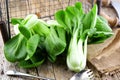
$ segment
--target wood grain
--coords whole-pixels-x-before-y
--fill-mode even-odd
[[[70,76],[71,78],[74,73],[75,75],[75,73],[71,71],[67,68],[65,59],[60,57],[56,60],[58,61],[54,63],[50,63],[49,61],[45,61],[45,63],[40,66],[36,68],[28,69],[24,69],[20,68],[15,64],[17,63],[12,63],[8,62],[5,58],[3,49],[4,45],[3,43],[1,33],[0,36],[0,68],[0,80],[38,80],[36,79],[20,77],[14,77],[8,76],[5,74],[7,70],[11,70],[11,69],[26,73],[28,73],[34,75],[42,76],[51,78],[55,78],[57,80],[69,80]],[[10,14],[10,18],[15,17],[20,17],[24,18],[27,14],[34,13],[40,13],[41,17],[45,17],[46,18],[41,18],[46,21],[52,19],[54,19],[54,16],[50,17],[50,15],[52,15],[57,11],[55,10],[61,9],[67,6],[69,1],[69,0],[9,0],[9,6]],[[95,80],[120,80],[120,71],[119,69],[111,72],[108,74],[103,74],[99,73],[96,69],[92,64],[88,62],[87,65],[87,67],[93,70],[95,75]],[[88,12],[90,9],[90,5],[88,2],[86,7],[86,5],[83,5],[83,6],[86,11],[84,12]],[[112,17],[115,16],[116,16],[113,11],[109,10],[111,11],[108,13],[112,13],[112,16],[111,14],[107,14]],[[70,4],[71,5],[77,1],[83,1],[81,0],[70,0],[71,1]],[[103,9],[107,12],[108,10],[108,8]],[[84,4],[86,3],[85,0],[83,0]],[[4,4],[4,0],[2,0],[3,2]]]

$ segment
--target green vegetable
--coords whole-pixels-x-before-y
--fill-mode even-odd
[[[4,51],[5,55],[7,60],[11,62],[18,62],[20,67],[27,68],[35,67],[42,64],[44,62],[45,58],[48,58],[51,62],[55,62],[57,56],[61,54],[65,49],[66,48],[65,31],[57,22],[53,22],[50,24],[48,24],[42,20],[39,19],[35,16],[37,15],[30,14],[32,15],[28,15],[25,19],[15,19],[15,18],[11,20],[14,26],[15,25],[17,24],[19,26],[17,26],[19,31],[17,35],[16,35],[5,44]],[[47,56],[44,56],[45,55]]]
[[[25,27],[21,25],[19,27],[20,34],[21,32],[22,36],[23,34],[25,38],[28,39],[32,36],[31,32]]]
[[[73,71],[78,72],[82,70],[86,67],[87,53],[87,45],[90,44],[95,43],[99,43],[103,42],[113,34],[112,31],[112,30],[109,26],[107,21],[102,17],[97,15],[97,5],[95,4],[91,10],[91,11],[86,14],[83,10],[82,5],[82,3],[78,2],[73,6],[69,6],[65,8],[67,9],[57,11],[55,14],[55,20],[51,20],[47,22],[37,18],[39,17],[35,16],[37,15],[31,14],[27,16],[23,19],[19,18],[12,18],[11,21],[12,24],[15,25],[15,32],[18,33],[7,42],[5,44],[4,49],[4,53],[7,60],[11,62],[17,62],[20,67],[25,68],[29,68],[36,67],[40,65],[47,59],[52,62],[55,62],[58,55],[62,54],[63,52],[66,56],[66,60],[68,68]]]
[[[42,39],[41,34],[43,34],[47,35],[49,33],[46,31],[45,33],[45,30],[50,30],[49,29],[48,27],[47,29],[45,28],[46,26],[43,26],[44,25],[46,24],[42,22],[37,18],[37,16],[32,14],[30,15],[29,15],[24,19],[15,19],[15,18],[11,20],[13,24],[14,25],[18,24],[18,26],[19,34],[16,35],[6,43],[5,42],[4,50],[5,56],[8,61],[13,62],[18,62],[20,66],[26,68],[35,67],[43,63],[45,58],[46,57],[41,56],[42,52],[40,53],[37,52],[36,54],[36,51],[39,46],[39,44],[41,44],[40,40]],[[37,59],[37,62],[35,58],[36,56],[34,55],[38,54],[36,55],[40,57],[38,58],[42,58],[41,59]],[[35,29],[36,26],[39,29]],[[38,33],[35,33],[39,31],[42,31]],[[44,27],[44,28],[43,29],[42,26]],[[41,30],[44,29],[43,31]],[[25,65],[22,65],[23,64]]]
[[[69,6],[64,10],[57,11],[55,15],[55,19],[57,20],[60,25],[64,26],[67,32],[67,33],[70,37],[70,41],[67,42],[69,42],[67,57],[67,65],[69,69],[73,71],[78,72],[82,70],[86,67],[87,51],[87,43],[98,43],[102,42],[113,34],[111,29],[108,25],[105,20],[101,20],[104,19],[98,16],[97,15],[97,5],[94,5],[94,6],[91,11],[86,14],[84,12],[82,8],[82,4],[78,2],[74,5],[76,6]]]
[[[36,50],[39,43],[39,38],[40,38],[38,34],[36,34],[31,37],[30,38],[27,42],[26,47],[27,52],[28,54],[26,58],[26,60],[30,59],[34,54]],[[34,42],[34,40],[35,40],[35,41]]]
[[[36,52],[34,54],[30,59],[26,60],[24,60],[20,61],[18,65],[23,68],[31,68],[39,66],[45,61],[44,54],[40,48],[37,48]]]
[[[51,62],[55,62],[56,58],[56,56],[60,54],[65,50],[66,46],[65,34],[65,30],[59,27],[53,26],[51,26],[50,29],[50,33],[46,38],[44,43],[45,45],[46,51],[47,51],[49,56],[48,57],[48,58]]]
[[[27,40],[21,35],[19,34],[15,36],[7,42],[5,43],[4,50],[5,57],[6,57],[8,61],[13,62],[19,61],[25,58],[27,54],[26,53],[26,47],[25,47]]]
[[[46,23],[43,21],[38,19],[34,25],[31,30],[33,30],[35,34],[39,34],[41,36],[45,36],[49,35],[50,31],[48,27],[47,23]]]
[[[11,24],[16,25],[16,24],[20,24],[23,20],[22,18],[17,19],[19,18],[12,18],[11,20]]]

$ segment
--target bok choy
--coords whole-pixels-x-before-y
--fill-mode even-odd
[[[27,68],[35,67],[40,65],[47,59],[52,62],[54,62],[57,60],[57,56],[63,53],[66,55],[66,62],[69,69],[73,71],[78,72],[82,70],[86,67],[87,53],[87,45],[90,44],[95,43],[99,43],[103,42],[113,34],[112,31],[112,30],[109,26],[107,21],[102,17],[97,15],[97,5],[94,5],[92,9],[87,13],[85,13],[82,7],[82,3],[78,2],[76,2],[75,5],[66,7],[64,10],[60,10],[55,13],[55,20],[54,20],[47,22],[44,21],[38,18],[36,15],[32,14],[29,15],[23,19],[19,18],[12,18],[11,21],[12,24],[15,25],[15,31],[17,34],[11,38],[8,42],[5,43],[4,49],[4,53],[7,60],[11,62],[17,62],[20,67]]]
[[[87,43],[98,43],[102,42],[113,34],[111,29],[105,21],[101,20],[101,19],[97,14],[97,5],[94,5],[90,12],[89,11],[86,15],[84,12],[82,8],[82,4],[78,2],[73,6],[69,6],[64,10],[57,11],[55,15],[55,19],[57,20],[60,25],[64,26],[66,30],[71,37],[69,42],[71,42],[67,44],[69,44],[67,56],[67,62],[66,60],[68,68],[73,71],[78,72],[82,70],[86,67],[87,51]]]
[[[35,67],[42,64],[47,57],[48,54],[48,59],[52,62],[54,62],[56,60],[56,56],[62,53],[64,50],[66,46],[65,39],[65,30],[60,27],[47,24],[46,22],[40,19],[38,19],[36,15],[32,14],[30,14],[24,19],[17,19],[13,18],[11,21],[11,22],[13,25],[17,25],[15,30],[19,31],[15,33],[18,33],[13,37],[9,41],[5,43],[4,49],[4,53],[7,60],[11,62],[18,62],[20,67],[26,68]]]

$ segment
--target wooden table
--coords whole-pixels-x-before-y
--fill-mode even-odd
[[[51,63],[48,61],[47,61],[43,64],[40,66],[36,68],[28,69],[24,69],[20,68],[15,64],[17,63],[11,63],[6,60],[4,56],[3,48],[4,44],[3,43],[1,33],[0,36],[0,80],[35,80],[37,79],[33,79],[21,77],[16,77],[8,76],[5,74],[7,70],[16,70],[21,72],[28,73],[33,75],[42,76],[50,78],[55,78],[57,80],[69,80],[70,77],[72,77],[72,75],[76,73],[72,72],[67,68],[66,63],[64,59],[58,58],[57,62],[53,63]],[[120,70],[118,70],[114,71],[109,74],[100,74],[88,61],[87,66],[87,67],[93,70],[95,75],[95,80],[120,80]],[[22,12],[22,9],[24,9],[28,10],[28,6],[27,8],[22,8],[22,7],[20,4],[21,8],[20,10],[18,7],[14,7],[17,8],[18,11],[21,10],[21,12],[13,13],[11,12],[15,12],[11,10],[10,13],[10,17],[23,16],[25,15],[20,15],[25,13],[27,12]],[[15,6],[13,5],[14,3],[9,4],[11,5],[11,9],[16,10],[13,7]],[[52,14],[51,15],[53,14],[52,11],[48,14]],[[44,15],[48,15],[45,11]],[[29,11],[27,11],[28,13],[26,14],[29,14]],[[21,0],[19,1],[23,1],[25,0]],[[24,2],[23,6],[25,4]],[[33,8],[35,7],[34,5]],[[12,1],[14,0],[10,0]],[[16,0],[18,1],[20,0]],[[30,0],[32,1],[34,0]],[[66,1],[68,0],[64,0]],[[18,4],[17,6],[19,6]],[[37,4],[36,6],[38,6]],[[52,9],[52,6],[51,7]]]
[[[20,68],[14,63],[15,64],[11,63],[10,63],[5,59],[3,49],[4,44],[3,43],[1,33],[0,36],[0,60],[1,58],[0,63],[0,80],[36,80],[38,79],[33,79],[21,77],[16,77],[8,76],[5,74],[7,70],[16,70],[21,72],[28,73],[33,75],[42,76],[50,78],[55,78],[57,80],[69,80],[70,76],[71,78],[72,76],[74,73],[75,72],[71,72],[70,69],[69,71],[64,60],[61,60],[61,58],[57,58],[60,59],[55,63],[51,63],[47,61],[43,64],[40,66],[36,68],[28,69],[24,69]],[[120,70],[118,70],[114,71],[109,74],[99,74],[95,68],[88,62],[87,67],[93,70],[95,75],[95,80],[120,80]]]

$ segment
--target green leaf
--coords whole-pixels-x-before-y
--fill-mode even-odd
[[[70,6],[66,8],[66,12],[68,13],[67,16],[68,14],[71,19],[73,26],[74,27],[78,27],[77,26],[79,19],[77,18],[81,18],[77,15],[79,14],[78,10],[74,7],[72,6]],[[73,28],[73,29],[74,29],[75,28]]]
[[[112,30],[106,21],[106,20],[103,19],[105,18],[98,16],[97,19],[96,27],[97,31],[103,31],[108,32],[112,32]]]
[[[70,13],[71,15],[75,15],[74,16],[70,16],[70,17],[74,17],[79,15],[79,10],[73,6],[68,6],[65,11],[71,12]],[[76,14],[77,14],[77,15],[76,16]]]
[[[66,43],[64,41],[63,42],[61,38],[59,38],[59,36],[57,34],[55,29],[53,28],[55,27],[50,27],[50,32],[51,30],[50,34],[46,37],[44,44],[45,44],[46,51],[47,51],[49,56],[52,57],[53,60],[49,60],[54,62],[56,58],[57,55],[61,54],[64,50],[66,46]],[[51,59],[50,57],[49,59]]]
[[[27,15],[23,21],[22,22],[22,23],[25,27],[30,28],[37,22],[38,18],[35,14],[31,14]]]
[[[111,32],[98,31],[95,33],[94,33],[92,37],[89,37],[88,44],[96,44],[104,42],[105,40],[113,35],[113,33]]]
[[[56,25],[60,27],[64,27],[62,26],[55,20],[49,20],[48,22],[47,20],[47,25],[50,26],[56,26]]]
[[[23,68],[30,68],[39,66],[45,61],[45,57],[47,57],[43,55],[46,53],[42,53],[44,52],[39,48],[38,47],[35,53],[29,60],[25,61],[26,60],[20,61],[18,65]]]
[[[74,9],[73,8],[75,7],[71,6],[68,6],[65,11],[66,16],[65,19],[67,25],[67,29],[71,30],[69,31],[71,34],[75,31],[74,30],[77,26],[78,21],[76,13],[74,13]]]
[[[65,14],[65,20],[66,28],[65,28],[68,32],[72,32],[72,25],[74,24],[71,24],[72,20],[71,19],[67,13],[66,11]]]
[[[47,23],[44,22],[40,20],[37,20],[37,23],[32,27],[32,31],[33,30],[35,34],[39,34],[41,36],[46,36],[50,33]]]
[[[51,20],[47,22],[49,26],[54,27],[56,31],[57,36],[62,40],[65,42],[66,42],[66,31],[63,26],[57,23],[57,21],[53,20]]]
[[[82,3],[78,2],[76,2],[75,5],[76,8],[80,11],[79,14],[82,15],[84,14],[84,11],[82,7]]]
[[[24,20],[21,18],[12,18],[11,20],[11,24],[15,25],[18,24],[22,24],[20,23]]]
[[[66,33],[65,29],[64,29],[61,27],[57,27],[56,31],[58,35],[58,36],[62,41],[66,43]]]
[[[64,10],[60,10],[56,12],[55,15],[55,19],[56,19],[58,23],[66,28],[67,28],[67,26],[65,22],[65,14]]]
[[[113,33],[112,30],[105,19],[100,16],[97,17],[97,22],[95,27],[96,29],[96,33],[95,31],[91,37],[89,36],[88,44],[89,42],[89,44],[94,43],[96,44],[97,42],[97,44],[100,43],[104,42],[105,40],[111,36],[112,36]]]
[[[35,63],[32,63],[31,60],[23,61],[19,62],[19,64],[18,65],[23,68],[31,68],[40,66],[44,61],[44,59],[40,61]]]
[[[30,33],[30,29],[29,31],[25,26],[21,25],[18,26],[20,27],[18,27],[21,34],[28,39],[32,36],[31,31]]]
[[[94,5],[91,11],[89,12],[87,13],[89,14],[86,14],[83,20],[84,31],[86,29],[94,28],[96,24],[97,18],[97,5]]]
[[[37,34],[35,35],[34,35],[31,37],[30,38],[27,42],[27,49],[26,47],[27,51],[27,55],[26,60],[30,59],[32,57],[36,51],[40,38],[38,34]]]
[[[79,26],[81,29],[82,19],[84,15],[80,13],[79,9],[75,8],[77,7],[71,6],[69,6],[65,9],[66,17],[67,15],[66,19],[66,23],[68,26],[70,30],[70,32],[75,33],[76,30]]]
[[[26,57],[26,39],[21,35],[19,34],[15,36],[7,42],[5,43],[4,48],[4,53],[7,60],[11,62],[14,62],[22,60]]]

